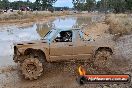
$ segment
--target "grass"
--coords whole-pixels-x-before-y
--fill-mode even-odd
[[[110,24],[109,31],[110,33],[115,35],[116,36],[120,37],[121,36],[125,35],[132,34],[132,17],[130,15],[124,14],[110,14],[106,16],[106,22],[109,26]]]

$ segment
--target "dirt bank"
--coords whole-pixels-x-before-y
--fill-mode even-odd
[[[1,28],[4,24],[4,26],[9,25],[7,26],[12,25],[16,25],[20,27],[30,26],[31,25],[35,23],[33,22],[38,23],[44,23],[49,21],[50,20],[54,19],[55,17],[62,16],[73,15],[73,13],[67,12],[66,11],[62,12],[57,12],[57,11],[53,13],[46,11],[38,11],[30,12],[26,12],[22,11],[24,12],[14,11],[16,12],[9,12],[2,14],[0,14],[0,26]]]
[[[52,13],[48,11],[33,11],[35,12],[26,11],[28,12],[24,11],[16,11],[12,12],[9,12],[1,14],[0,15],[0,23],[11,23],[20,22],[24,23],[22,22],[34,21],[41,20],[47,17],[61,16],[66,15],[70,15],[70,13],[65,11],[66,12],[57,12],[57,11],[53,13]]]
[[[0,29],[3,29],[3,27],[12,26],[23,27],[21,28],[31,26],[35,23],[38,24],[43,24],[50,21],[56,19],[54,18],[60,17],[64,18],[68,16],[75,16],[75,17],[79,16],[82,17],[80,16],[87,17],[91,17],[95,15],[96,15],[98,14],[93,14],[89,13],[85,14],[81,13],[76,14],[72,12],[66,12],[68,11],[61,12],[57,12],[57,11],[53,13],[45,11],[39,11],[35,12],[23,12],[20,14],[16,13],[18,12],[8,13],[0,14]]]

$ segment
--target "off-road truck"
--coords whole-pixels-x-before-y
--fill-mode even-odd
[[[113,49],[111,45],[110,44],[98,43],[95,40],[88,36],[88,38],[85,38],[84,35],[86,35],[81,29],[77,28],[72,28],[74,29],[53,29],[48,32],[43,39],[34,41],[24,42],[18,43],[14,43],[14,56],[13,60],[17,63],[20,63],[20,67],[23,75],[27,78],[31,80],[36,79],[44,73],[44,68],[46,64],[46,63],[57,62],[69,61],[73,60],[78,61],[87,61],[92,59],[95,65],[100,65],[105,66],[109,64],[110,63],[110,59],[113,53]]]

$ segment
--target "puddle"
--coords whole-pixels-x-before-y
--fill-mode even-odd
[[[4,27],[4,29],[0,31],[0,66],[11,65],[13,64],[12,58],[13,56],[13,43],[16,42],[25,41],[38,40],[42,38],[43,38],[44,35],[50,30],[54,27],[57,28],[61,29],[61,28],[65,29],[63,28],[69,28],[69,29],[73,27],[74,26],[79,25],[79,26],[83,24],[89,24],[91,21],[92,20],[88,17],[75,17],[70,16],[66,17],[58,17],[54,20],[44,24],[34,24],[31,26],[24,28],[26,27],[22,28],[23,27],[19,28],[15,26],[10,26]]]

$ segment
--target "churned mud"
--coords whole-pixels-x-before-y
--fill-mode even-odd
[[[132,75],[132,59],[131,61],[132,55],[132,35],[127,35],[120,38],[116,41],[113,41],[113,35],[109,34],[107,30],[108,30],[109,26],[103,22],[105,15],[98,15],[100,16],[82,17],[76,17],[72,16],[64,17],[58,17],[54,20],[48,22],[44,24],[35,23],[32,25],[24,27],[19,27],[15,25],[6,26],[0,28],[5,28],[0,30],[0,81],[0,88],[130,88],[132,87],[132,83],[126,84],[110,84],[112,85],[104,84],[87,84],[83,86],[81,86],[77,83],[76,79],[78,76],[78,68],[79,66],[83,66],[86,68],[87,74],[128,74]],[[34,40],[38,40],[42,38],[48,30],[53,27],[57,27],[62,28],[63,26],[62,24],[66,24],[64,26],[70,28],[74,26],[76,26],[76,24],[82,25],[83,24],[87,24],[87,25],[84,29],[85,33],[88,35],[93,37],[97,42],[101,43],[108,42],[106,43],[113,42],[111,43],[115,48],[114,56],[112,60],[113,61],[113,65],[109,68],[103,69],[97,67],[92,63],[81,63],[77,62],[59,63],[48,63],[44,70],[44,75],[37,80],[32,81],[28,80],[25,80],[21,73],[19,69],[19,65],[15,64],[12,59],[13,55],[13,42],[25,41]]]

